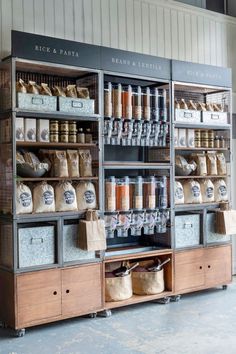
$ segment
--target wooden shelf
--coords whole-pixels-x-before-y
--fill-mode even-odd
[[[41,178],[33,177],[19,177],[17,178],[21,181],[30,181],[34,182],[39,181],[62,181],[64,180],[75,181],[94,180],[98,180],[98,177],[39,177]]]
[[[202,147],[198,148],[194,147],[193,148],[189,147],[177,147],[173,148],[176,150],[187,151],[230,151],[230,149],[228,148],[208,148]]]
[[[127,252],[122,254],[113,255],[109,255],[109,252],[112,253],[116,250],[114,249],[108,249],[105,254],[105,263],[110,263],[116,261],[122,261],[135,259],[139,258],[154,257],[160,255],[170,255],[173,253],[172,249],[162,248],[161,250],[160,248],[144,251],[143,250],[144,247],[138,246],[142,250],[138,251],[138,247],[129,247],[129,248],[130,253]],[[128,247],[126,246],[127,247],[123,248],[126,251]],[[122,247],[118,249],[122,252]]]
[[[188,175],[190,176],[175,176],[175,179],[199,179],[214,178],[226,178],[231,176],[228,175],[212,175],[214,176],[210,175],[202,176]]]
[[[105,309],[109,309],[121,307],[139,303],[151,301],[163,298],[169,296],[171,296],[173,292],[171,291],[165,291],[163,292],[158,294],[152,295],[134,295],[130,298],[126,300],[110,302],[105,302]]]
[[[62,143],[44,142],[37,142],[21,141],[17,141],[16,144],[17,147],[29,147],[31,148],[36,147],[40,148],[41,147],[58,148],[62,147],[69,148],[89,148],[89,147],[93,148],[98,147],[98,145],[94,143],[89,144],[71,143]]]

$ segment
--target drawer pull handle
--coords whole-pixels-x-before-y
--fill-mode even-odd
[[[38,98],[32,97],[32,104],[35,105],[43,105],[44,102],[42,98]]]
[[[54,290],[53,295],[57,295],[57,291],[55,291]]]
[[[44,239],[41,237],[37,237],[33,238],[32,236],[31,240],[31,244],[33,245],[37,245],[43,243],[44,243]]]
[[[68,288],[66,291],[67,294],[71,292],[70,291]]]
[[[200,266],[199,269],[202,269],[202,266]]]
[[[77,108],[82,109],[83,107],[83,103],[82,102],[72,101],[71,102],[73,108]]]
[[[208,264],[208,268],[211,268],[210,264],[209,266]]]
[[[189,222],[185,222],[187,223],[184,223],[183,228],[184,226],[184,229],[192,228],[193,226],[193,224]]]

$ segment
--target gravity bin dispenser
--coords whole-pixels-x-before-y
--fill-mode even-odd
[[[163,82],[149,81],[117,76],[105,75],[104,88],[104,186],[105,193],[104,202],[104,215],[108,248],[109,252],[117,248],[128,249],[132,253],[134,250],[171,248],[171,233],[170,228],[172,215],[171,210],[171,196],[170,179],[171,175],[170,160],[170,142],[169,95],[169,85]]]

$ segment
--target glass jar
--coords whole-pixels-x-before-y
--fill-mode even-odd
[[[214,141],[214,148],[220,148],[220,141],[219,136],[216,135]]]
[[[113,83],[109,82],[105,84],[104,93],[104,116],[110,118],[112,117],[112,84]]]
[[[83,132],[83,128],[79,128],[78,130],[77,139],[77,143],[79,143],[84,144],[85,142],[85,134]]]
[[[166,209],[168,206],[167,189],[167,177],[165,176],[163,176],[158,178],[156,186],[156,192],[157,208],[160,209]]]
[[[122,95],[122,117],[125,119],[132,119],[132,87],[133,86],[129,85],[123,90]]]
[[[116,181],[116,209],[119,211],[129,211],[130,207],[129,192],[129,178],[130,177],[126,176],[122,178],[121,178]]]
[[[132,208],[135,209],[139,210],[143,209],[143,180],[142,176],[138,176],[133,180],[132,187]]]
[[[201,131],[199,130],[195,130],[194,134],[195,138],[194,136],[195,143],[195,147],[197,148],[200,148],[201,146]]]
[[[149,121],[151,117],[150,99],[150,88],[148,87],[143,90],[142,99],[142,103],[143,115],[142,113],[143,118],[145,121]]]
[[[105,183],[105,210],[110,212],[114,212],[116,209],[116,180],[114,176],[109,176],[111,177],[106,178]]]
[[[134,119],[139,120],[141,120],[142,116],[142,94],[141,87],[139,86],[137,86],[136,89],[133,90],[132,100],[133,100],[132,104],[133,108],[133,115]]]
[[[87,128],[89,129],[86,129],[85,138],[85,143],[91,144],[93,140],[92,133],[91,134],[91,129]]]
[[[221,136],[219,140],[219,147],[221,148],[225,148],[225,140],[224,136]]]
[[[122,86],[121,84],[117,84],[117,85],[113,87],[112,94],[112,99],[113,113],[113,117],[116,118],[122,118]]]
[[[156,197],[155,192],[156,184],[156,180],[154,176],[149,176],[151,177],[147,177],[144,181],[143,188],[143,207],[146,209],[155,209],[156,207]]]

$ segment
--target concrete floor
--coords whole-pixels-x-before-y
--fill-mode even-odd
[[[21,338],[14,338],[12,333],[5,329],[0,329],[0,354],[121,354],[125,353],[134,354],[227,354],[236,354],[236,278],[226,291],[219,289],[210,290],[183,296],[180,302],[163,305],[152,303],[141,304],[115,310],[111,318],[99,318],[93,319],[79,318],[27,329],[25,337]]]

